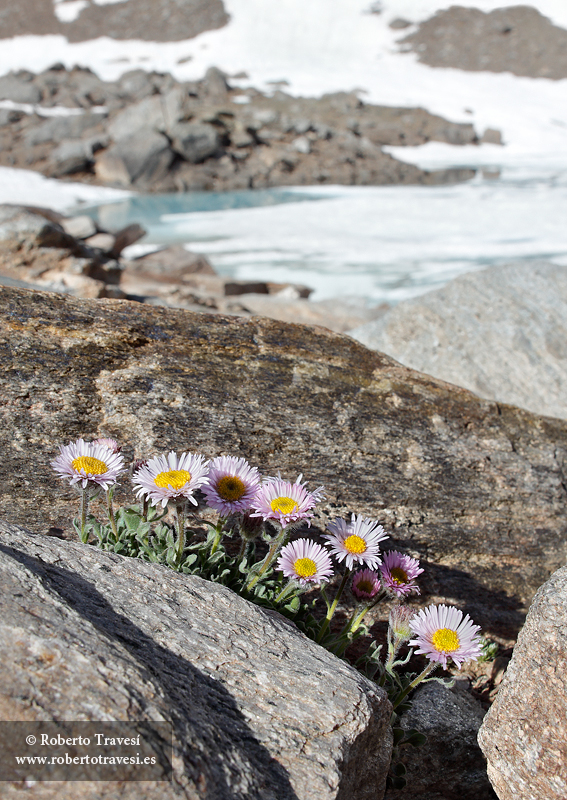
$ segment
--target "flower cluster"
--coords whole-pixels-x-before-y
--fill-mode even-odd
[[[365,630],[362,618],[384,598],[393,603],[389,616],[387,659],[378,666],[374,656],[368,658],[380,672],[380,684],[390,681],[394,708],[437,666],[447,667],[450,661],[460,669],[465,660],[478,658],[481,652],[480,628],[457,608],[431,605],[417,612],[405,603],[411,595],[420,595],[417,579],[423,572],[418,560],[396,550],[381,551],[381,544],[389,537],[379,521],[352,513],[350,520],[340,518],[329,522],[321,544],[306,537],[293,538],[294,531],[302,525],[310,527],[317,503],[324,499],[323,486],[309,491],[301,473],[293,483],[280,477],[265,477],[243,457],[223,455],[209,460],[199,453],[170,451],[131,464],[132,484],[140,505],[113,513],[113,492],[119,478],[127,471],[118,441],[103,437],[90,442],[80,439],[62,447],[51,465],[59,477],[81,489],[81,522],[74,523],[83,543],[94,532],[102,545],[124,553],[124,542],[128,540],[131,554],[165,563],[177,570],[197,571],[213,580],[229,580],[232,588],[239,577],[244,596],[296,612],[301,594],[319,587],[328,611],[317,630],[306,628],[307,633],[341,657],[350,643]],[[186,515],[188,504],[199,507],[198,491],[218,517],[216,524],[204,520],[210,529],[205,542],[192,542],[193,531],[187,530]],[[351,618],[338,633],[332,626],[334,614],[349,581],[357,606]],[[412,651],[427,657],[427,667],[416,677],[404,681],[396,677],[395,670],[408,661]],[[108,530],[87,514],[89,503],[102,489],[105,493],[110,526]],[[230,556],[221,541],[224,536],[233,536],[236,531],[241,537],[239,556]],[[326,597],[334,575],[333,559],[342,575],[333,600]],[[268,544],[268,553],[260,561],[253,561],[260,536]],[[176,523],[161,522],[170,507],[174,511]],[[397,660],[400,648],[405,644],[411,650],[404,660]]]

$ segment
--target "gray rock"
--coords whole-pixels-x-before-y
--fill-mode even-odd
[[[85,244],[92,248],[99,249],[106,253],[111,252],[115,246],[116,242],[115,236],[109,233],[101,232],[90,236],[85,239]]]
[[[567,567],[562,567],[537,592],[496,698],[481,727],[479,741],[488,762],[488,774],[500,800],[563,800],[567,795],[567,696],[565,690],[567,679]]]
[[[164,131],[166,126],[161,99],[159,95],[152,95],[118,112],[110,121],[107,127],[107,131],[113,141],[117,143],[127,140],[139,133],[146,131],[151,131],[155,132]]]
[[[67,116],[55,116],[44,120],[38,125],[28,129],[25,133],[25,141],[27,146],[31,146],[49,142],[58,142],[69,139],[80,139],[85,132],[101,123],[105,118],[105,114],[99,113],[86,113]]]
[[[567,268],[542,262],[519,262],[460,276],[443,288],[399,304],[378,320],[351,330],[350,335],[370,348],[387,353],[405,365],[466,388],[488,399],[517,405],[537,413],[567,418]]]
[[[178,575],[164,567],[101,552],[92,547],[32,534],[4,523],[0,525],[0,579],[2,588],[0,713],[4,719],[164,720],[173,723],[173,782],[134,785],[137,800],[233,798],[237,800],[326,800],[337,798],[371,800],[382,797],[391,749],[390,705],[381,689],[303,635],[284,618],[246,602],[226,588],[193,576]],[[77,786],[87,791],[77,797],[101,798],[100,784]]]
[[[50,172],[51,177],[57,177],[76,173],[86,171],[92,161],[92,150],[86,142],[79,140],[65,140],[52,150],[50,154],[50,161],[52,165]]]
[[[477,742],[477,733],[484,717],[485,711],[466,690],[450,690],[436,682],[424,685],[414,696],[411,709],[401,716],[400,725],[407,731],[414,729],[427,736],[427,742],[418,748],[407,746],[400,749],[400,759],[407,769],[406,777],[407,785],[403,790],[389,790],[385,800],[497,800],[487,776],[486,761]]]
[[[96,159],[95,166],[96,174],[103,180],[127,186],[136,182],[142,188],[163,177],[167,172],[173,158],[168,139],[162,134],[154,132],[148,129],[139,131],[128,138],[122,140],[105,151]]]
[[[86,239],[92,236],[96,233],[96,226],[92,218],[86,215],[82,215],[63,219],[60,224],[66,232],[77,239]]]
[[[179,122],[171,128],[172,146],[175,151],[190,163],[200,163],[219,152],[220,144],[219,136],[215,128],[211,124],[194,122]]]
[[[0,240],[10,239],[21,234],[38,234],[46,226],[46,218],[40,214],[30,211],[19,206],[13,206],[8,204],[0,205]]]
[[[41,100],[41,92],[38,87],[28,79],[27,79],[11,73],[0,78],[0,100],[9,100],[18,103],[38,104]]]
[[[391,535],[391,546],[424,560],[419,603],[444,601],[464,607],[485,632],[513,640],[535,591],[567,558],[565,523],[565,465],[567,461],[567,423],[481,400],[469,392],[412,371],[348,338],[319,327],[280,323],[260,317],[245,319],[105,300],[90,303],[59,295],[0,287],[0,317],[3,321],[0,348],[0,391],[6,411],[0,431],[0,503],[5,517],[39,532],[53,526],[72,532],[70,520],[76,513],[76,496],[58,485],[48,466],[59,445],[80,437],[117,436],[137,459],[170,449],[243,455],[268,475],[280,471],[294,480],[301,471],[312,486],[325,485],[328,500],[319,506],[316,527],[320,531],[330,519],[356,512],[380,521]],[[43,251],[35,262],[42,266],[52,251]],[[128,503],[131,497],[126,480],[122,495]],[[6,256],[0,245],[0,274]]]
[[[149,275],[174,279],[180,279],[187,275],[199,274],[216,275],[215,271],[206,257],[189,251],[179,245],[165,248],[138,258],[130,263],[130,270],[139,271]]]

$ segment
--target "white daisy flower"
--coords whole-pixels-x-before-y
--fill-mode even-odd
[[[344,519],[338,519],[328,524],[327,528],[331,534],[324,534],[332,553],[339,562],[344,560],[348,568],[352,569],[355,564],[362,564],[373,570],[382,563],[379,554],[379,542],[389,537],[377,521],[366,519],[359,515],[352,514],[351,522],[347,523]]]
[[[82,438],[65,446],[60,446],[60,454],[50,464],[61,479],[68,479],[71,485],[81,483],[84,490],[90,484],[99,486],[106,491],[117,482],[117,477],[125,471],[123,456],[118,453],[113,453],[106,445],[86,442]]]
[[[332,563],[328,553],[322,546],[306,538],[301,538],[290,543],[282,549],[276,566],[286,577],[299,582],[303,586],[310,584],[318,584],[327,580],[333,573]]]
[[[284,528],[292,522],[303,520],[310,526],[311,510],[323,497],[323,486],[310,493],[306,488],[306,484],[301,484],[301,474],[293,484],[280,478],[270,479],[260,487],[252,505],[256,512],[250,516],[261,517],[265,520],[273,520],[277,522]]]
[[[197,505],[197,501],[193,498],[194,492],[206,482],[208,471],[208,463],[201,454],[183,453],[179,456],[172,450],[168,455],[159,455],[149,460],[135,472],[132,479],[136,492],[137,497],[145,496],[155,506],[161,503],[162,507],[166,506],[169,500],[180,501],[184,498]]]
[[[418,646],[417,653],[426,655],[429,660],[434,663],[441,663],[446,669],[448,658],[452,659],[459,669],[463,661],[471,659],[476,660],[481,653],[481,646],[479,633],[480,626],[473,624],[469,616],[463,617],[463,612],[459,609],[442,604],[429,606],[421,611],[409,621],[409,626],[416,639],[412,639],[409,643],[410,647]]]

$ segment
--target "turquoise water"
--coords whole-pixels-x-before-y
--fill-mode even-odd
[[[357,295],[371,304],[394,303],[440,286],[460,274],[517,260],[544,259],[567,265],[567,174],[521,174],[505,171],[497,181],[479,175],[466,183],[446,186],[300,187],[250,191],[137,196],[90,210],[104,228],[116,230],[132,222],[140,222],[148,232],[143,242],[125,252],[131,258],[159,245],[183,242],[189,249],[205,254],[219,273],[240,279],[303,283],[315,289],[312,299]]]

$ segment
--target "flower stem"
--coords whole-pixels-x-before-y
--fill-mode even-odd
[[[109,519],[115,540],[116,544],[119,538],[116,523],[112,502],[113,498],[113,488],[109,488],[107,491],[107,511]]]
[[[177,563],[180,565],[182,558],[185,547],[185,503],[178,503],[176,507],[178,534],[177,553]]]
[[[277,603],[281,602],[292,594],[294,589],[298,588],[296,584],[292,581],[289,581],[282,591],[278,594],[274,601]]]
[[[423,671],[403,690],[392,705],[394,710],[399,706],[411,691],[435,669],[438,665],[433,662],[429,662]]]
[[[318,644],[321,642],[327,630],[336,610],[340,598],[342,594],[351,571],[349,568],[346,568],[344,575],[335,598],[329,608],[325,619],[322,625],[316,640]]]
[[[82,488],[81,505],[81,535],[80,533],[81,542],[86,544],[88,540],[88,533],[86,530],[86,521],[88,509],[88,487]]]
[[[215,537],[212,544],[211,551],[211,556],[215,553],[218,548],[222,537],[223,528],[226,521],[226,517],[220,517],[217,523],[215,530]]]
[[[262,563],[258,572],[247,585],[246,589],[249,593],[262,577],[274,561],[280,549],[283,545],[288,534],[288,530],[286,528],[282,528],[282,530],[273,541],[267,555]]]

